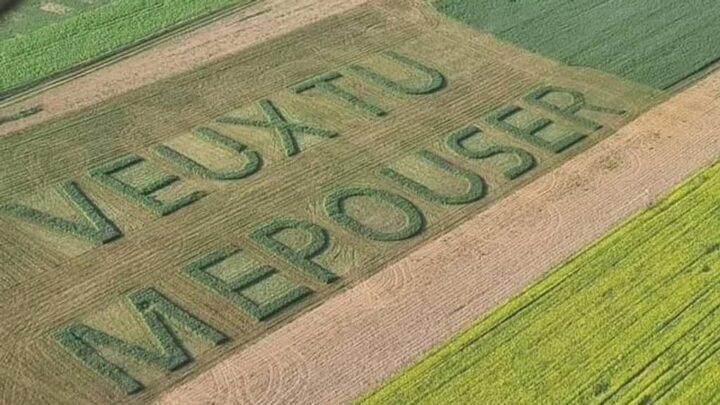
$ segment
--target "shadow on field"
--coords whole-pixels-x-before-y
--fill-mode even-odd
[[[22,3],[22,0],[0,0],[0,16],[1,16],[8,12],[13,10],[14,9]]]

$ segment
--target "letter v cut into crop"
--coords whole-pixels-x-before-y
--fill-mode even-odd
[[[50,214],[22,204],[12,203],[0,205],[0,211],[16,218],[50,230],[58,233],[70,235],[87,240],[94,243],[101,244],[107,243],[122,237],[122,233],[118,228],[87,195],[78,184],[73,181],[67,181],[58,188],[65,200],[69,202],[75,210],[80,212],[90,224],[86,224],[78,221],[73,221]]]

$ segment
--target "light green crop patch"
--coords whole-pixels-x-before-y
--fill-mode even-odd
[[[49,2],[42,0],[26,0],[13,10],[0,17],[0,64],[5,67],[0,74],[0,98],[17,93],[84,66],[111,56],[188,24],[200,18],[232,8],[240,8],[249,4],[253,0],[207,0],[200,2],[193,0],[154,1],[136,0],[96,0],[92,1],[60,0]],[[127,20],[132,20],[133,24],[127,24]]]

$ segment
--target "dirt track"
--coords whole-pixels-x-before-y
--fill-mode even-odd
[[[69,112],[93,105],[111,97],[181,73],[268,40],[282,35],[330,16],[342,13],[368,1],[364,0],[264,0],[239,13],[212,23],[191,32],[178,36],[131,57],[89,73],[73,80],[45,90],[22,101],[0,109],[0,116],[10,116],[23,109],[42,104],[43,111],[29,118],[5,124],[0,127],[0,136],[58,117]]]
[[[401,368],[416,361],[430,349],[459,332],[493,308],[521,291],[544,274],[633,214],[649,205],[697,170],[712,163],[720,154],[720,75],[719,71],[667,102],[653,109],[609,139],[511,196],[340,296],[336,297],[294,322],[226,360],[162,398],[162,404],[289,403],[334,403],[350,401],[383,381]]]

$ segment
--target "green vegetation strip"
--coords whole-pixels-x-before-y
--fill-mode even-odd
[[[717,403],[720,392],[717,387],[720,370],[720,227],[720,163],[691,179],[656,206],[639,215],[464,333],[363,400],[367,404],[410,403],[464,403],[470,398],[481,399],[483,403],[659,403]]]
[[[4,40],[0,41],[0,65],[4,67],[0,75],[0,98],[8,96],[45,80],[125,50],[130,47],[168,32],[204,16],[232,7],[238,7],[252,2],[254,0],[121,0],[79,11],[70,17],[60,17],[56,20],[48,19],[47,24],[41,27],[32,26],[27,31],[16,21],[17,30],[13,36],[3,36]],[[31,19],[32,14],[22,14],[19,18]]]
[[[488,31],[504,40],[571,65],[581,65],[606,71],[639,82],[661,88],[667,88],[706,67],[720,58],[720,42],[715,40],[720,34],[720,3],[706,0],[688,1],[660,0],[556,0],[534,1],[482,0],[437,0],[433,3],[439,11],[477,28]]]
[[[12,115],[8,116],[0,116],[0,125],[24,119],[41,112],[42,111],[42,107],[38,105],[27,109],[22,110]]]

